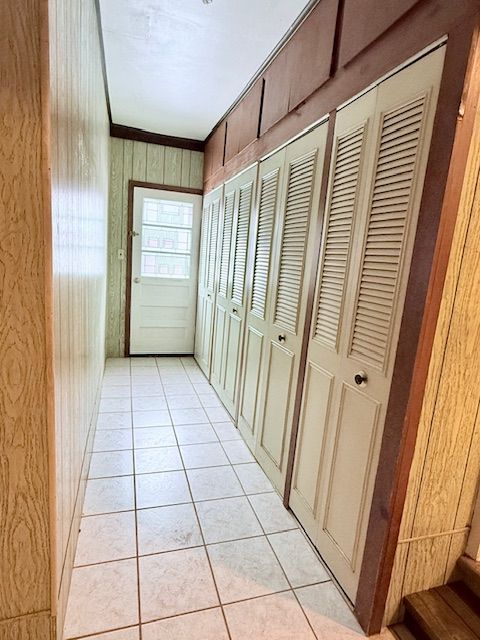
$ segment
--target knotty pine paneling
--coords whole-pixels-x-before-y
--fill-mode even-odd
[[[55,429],[56,561],[54,576],[55,607],[58,599],[58,635],[61,633],[77,537],[90,450],[89,440],[96,418],[97,396],[105,360],[105,318],[107,265],[106,252],[108,207],[109,127],[101,65],[101,57],[94,0],[49,0],[51,123],[51,173],[53,240]]]
[[[51,343],[49,330],[50,310],[50,241],[50,219],[48,205],[48,183],[45,168],[44,126],[45,122],[42,106],[46,91],[46,57],[42,41],[45,3],[40,0],[3,0],[0,4],[0,247],[0,638],[33,638],[47,640],[48,616],[34,635],[32,624],[22,620],[7,620],[50,609],[50,552],[48,435],[53,430],[49,362]],[[29,635],[20,635],[17,630],[29,627]]]
[[[128,235],[128,187],[130,179],[172,186],[201,189],[203,184],[203,152],[194,151],[116,138],[110,138],[110,185],[108,235],[108,266],[106,350],[108,358],[124,356],[126,285],[126,254]],[[119,250],[125,251],[125,259],[119,259]]]
[[[480,114],[477,118],[472,139],[435,336],[412,465],[388,599],[385,621],[390,624],[402,616],[401,600],[404,595],[443,584],[451,578],[457,560],[465,548],[479,481],[480,457],[480,388],[477,381],[478,363],[480,359],[480,317],[478,310],[480,295],[480,254],[478,250],[478,239],[480,232]]]
[[[0,622],[0,640],[50,640],[51,624],[51,620],[50,611],[47,611],[29,616],[25,616],[11,620]]]

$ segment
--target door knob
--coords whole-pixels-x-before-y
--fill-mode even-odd
[[[278,341],[281,342],[282,342],[286,341],[286,337],[285,334],[280,334],[278,337]]]
[[[134,230],[131,230],[130,233],[131,237],[134,237],[139,236],[139,233]]]
[[[236,314],[238,313],[238,310],[235,308],[233,308],[232,311],[235,315]]]
[[[359,386],[363,386],[367,383],[368,379],[367,375],[364,371],[360,371],[354,376],[354,380],[357,385]]]
[[[134,280],[135,283],[140,283],[141,281],[140,277],[135,277]]]

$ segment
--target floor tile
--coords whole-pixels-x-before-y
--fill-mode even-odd
[[[221,407],[208,407],[210,408],[205,408],[208,418],[212,423],[217,422],[225,422],[230,420],[231,416],[225,408]]]
[[[198,395],[199,400],[202,406],[210,408],[213,407],[220,407],[222,406],[221,402],[216,395],[208,393],[203,393]]]
[[[220,440],[223,441],[238,440],[242,440],[242,437],[238,429],[230,422],[215,423],[212,425]]]
[[[182,504],[150,509],[143,509],[138,511],[138,536],[139,554],[144,555],[164,552],[202,545],[203,541],[194,508],[192,504]]]
[[[185,372],[163,371],[160,377],[161,377],[162,383],[166,384],[189,383],[190,379]]]
[[[210,545],[207,548],[220,597],[221,603],[227,603],[268,594],[288,589],[289,585],[279,564],[266,538],[265,536]]]
[[[191,497],[184,471],[173,471],[153,474],[141,475],[136,478],[136,486],[137,508],[145,508],[185,503],[191,502]]]
[[[101,398],[99,408],[99,413],[124,412],[131,410],[131,400],[129,396],[127,397],[105,397]]]
[[[264,493],[249,496],[249,500],[266,534],[285,531],[298,528],[298,524],[292,515],[285,508],[280,497],[275,493]]]
[[[132,450],[121,450],[119,451],[98,452],[92,454],[91,459],[89,473],[89,478],[101,478],[128,475],[133,475],[133,454]]]
[[[135,560],[124,560],[116,562],[93,565],[93,566],[76,568],[73,572],[65,624],[65,639],[112,630],[138,623],[137,569]]]
[[[232,464],[238,464],[242,463],[255,462],[255,458],[253,456],[245,443],[241,440],[235,440],[233,441],[227,441],[223,442],[223,447],[229,459]]]
[[[97,421],[97,430],[110,429],[132,429],[132,417],[130,412],[124,412],[122,413],[109,413],[99,414]]]
[[[84,504],[83,515],[91,515],[131,510],[134,508],[134,485],[132,476],[119,477],[87,480],[87,484]]]
[[[133,411],[133,424],[134,428],[143,427],[155,427],[170,426],[171,424],[170,416],[168,410],[158,410],[154,411]]]
[[[257,463],[247,464],[235,465],[235,470],[246,493],[249,494],[269,492],[274,490],[273,486]]]
[[[204,548],[194,548],[155,555],[140,557],[140,568],[141,618],[144,622],[189,612],[218,605],[218,599],[206,554]]]
[[[195,444],[180,447],[182,456],[186,469],[191,469],[207,467],[212,467],[225,465],[229,465],[229,462],[221,445],[218,443]]]
[[[196,395],[182,395],[178,396],[168,396],[168,405],[170,409],[182,409],[201,408],[200,401]]]
[[[322,584],[296,589],[295,592],[319,640],[347,640],[365,637],[359,625],[350,609],[332,582],[327,582]]]
[[[171,417],[174,425],[202,424],[208,423],[209,420],[205,412],[202,408],[190,408],[188,409],[171,409]]]
[[[225,607],[225,613],[230,631],[232,640],[315,640],[315,637],[293,593],[290,591],[285,593],[277,594],[256,599],[229,605]]]
[[[184,468],[178,447],[174,446],[172,447],[165,447],[146,449],[136,449],[134,454],[135,460],[135,471],[137,474],[154,473],[159,472],[180,470]]]
[[[132,373],[132,384],[140,385],[153,384],[157,384],[161,383],[159,373],[150,374],[149,375],[145,374],[139,375],[141,374],[133,375]]]
[[[106,429],[97,431],[94,441],[93,450],[94,452],[107,451],[114,451],[131,449],[133,448],[132,435],[131,431],[124,429],[112,429],[108,430]]]
[[[198,370],[191,370],[193,371],[187,373],[188,377],[191,382],[200,383],[204,383],[208,381],[202,372]]]
[[[132,397],[160,396],[164,396],[163,386],[158,382],[154,384],[144,384],[132,383]]]
[[[194,395],[195,391],[193,386],[189,383],[178,383],[174,384],[170,383],[164,383],[164,389],[166,396],[190,395]]]
[[[213,442],[218,442],[218,438],[212,427],[208,424],[191,425],[176,426],[175,431],[179,445],[197,444]]]
[[[138,428],[134,430],[133,439],[134,437],[134,445],[135,449],[170,446],[175,446],[176,442],[175,433],[173,427],[148,427],[144,428]]]
[[[267,536],[288,578],[293,588],[330,580],[330,578],[328,574],[301,531],[299,529],[275,534]]]
[[[103,378],[102,383],[103,386],[113,386],[129,384],[131,379],[129,369],[124,371],[120,371],[106,372]]]
[[[129,628],[117,631],[109,632],[101,635],[89,636],[86,640],[139,640],[139,626]]]
[[[156,368],[157,366],[156,357],[134,357],[130,359],[132,369],[136,369],[140,367],[147,367],[145,366]]]
[[[153,365],[145,363],[141,363],[143,364],[136,366],[132,366],[131,371],[132,378],[139,375],[147,375],[149,376],[158,375],[158,369],[155,362]]]
[[[182,362],[179,356],[161,356],[156,358],[157,365],[159,369],[171,367],[182,367]]]
[[[128,558],[136,556],[136,544],[135,511],[84,517],[82,517],[75,560],[75,566],[106,562]]]
[[[249,537],[262,535],[263,532],[253,511],[246,497],[237,497],[235,498],[230,498],[196,503],[196,507],[198,516],[205,540],[207,544],[234,540]]]
[[[118,385],[110,387],[106,387],[102,388],[101,395],[101,399],[118,398],[130,398],[131,394],[131,388],[130,383],[126,385]],[[129,406],[128,410],[131,408]]]
[[[188,478],[192,492],[195,501],[238,496],[243,494],[241,486],[231,467],[216,467],[201,469],[195,469],[187,471]]]
[[[203,383],[203,382],[199,383],[193,383],[193,386],[198,394],[202,394],[215,393],[212,386],[207,382]]]
[[[188,614],[148,624],[142,626],[142,636],[143,640],[229,640],[223,616],[220,608],[217,608]]]
[[[132,408],[134,412],[141,411],[163,410],[167,410],[167,404],[164,394],[156,396],[135,396],[132,400]]]

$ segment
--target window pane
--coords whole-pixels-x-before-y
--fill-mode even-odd
[[[162,250],[174,252],[181,252],[185,253],[190,252],[191,242],[191,231],[187,229],[171,229],[167,227],[153,227],[144,225],[142,231],[142,245],[143,249]]]
[[[193,204],[180,201],[176,202],[165,200],[149,198],[144,198],[143,205],[143,223],[149,223],[160,224],[184,227],[191,228],[193,219]]]
[[[147,276],[171,278],[179,278],[184,279],[190,277],[190,256],[173,255],[157,253],[142,253],[142,276]]]

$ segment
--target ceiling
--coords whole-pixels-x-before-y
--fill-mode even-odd
[[[107,78],[113,122],[157,133],[203,140],[239,95],[308,4],[310,0],[215,0],[210,4],[204,4],[202,0],[100,0],[100,7],[105,51]]]

